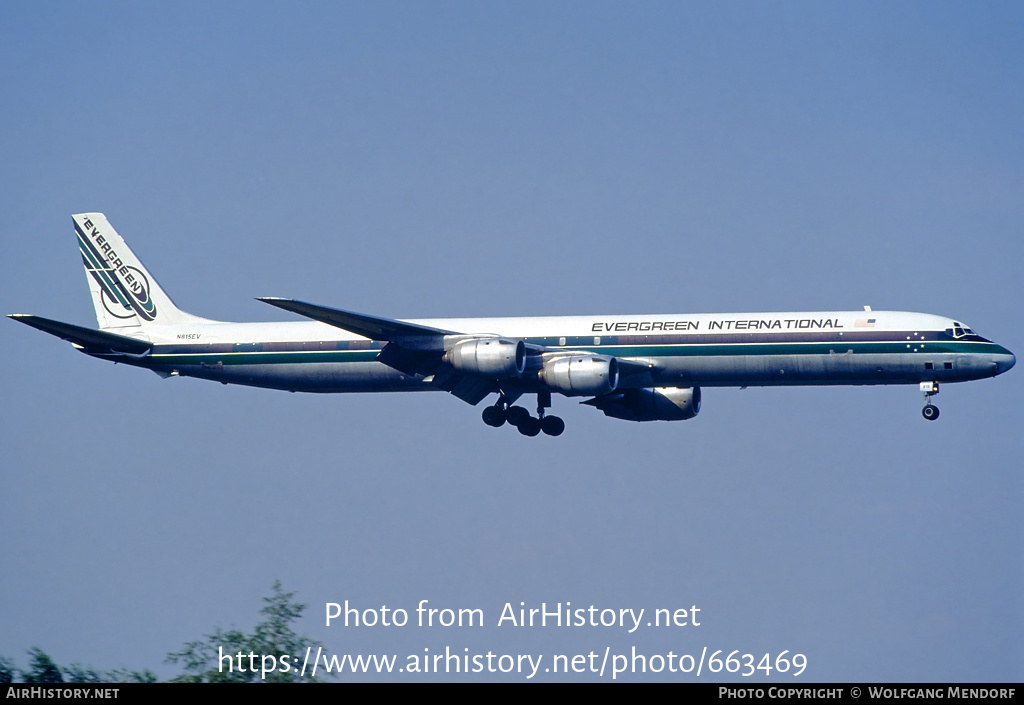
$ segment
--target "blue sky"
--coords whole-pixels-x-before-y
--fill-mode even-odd
[[[283,314],[252,299],[286,295],[389,317],[488,316],[858,309],[864,306],[952,315],[1019,354],[1024,177],[1023,12],[1016,3],[248,3],[51,3],[0,6],[0,87],[3,91],[3,310],[95,324],[69,214],[102,210],[183,310],[222,320],[278,320]],[[685,423],[630,424],[556,398],[568,431],[555,440],[484,427],[476,409],[446,395],[295,395],[158,376],[78,356],[68,345],[11,322],[0,325],[4,493],[0,497],[0,653],[24,663],[24,649],[40,645],[59,661],[173,672],[162,657],[217,626],[248,628],[275,578],[311,607],[302,628],[334,652],[421,653],[424,648],[523,653],[732,651],[807,654],[804,680],[998,681],[1023,679],[1020,374],[942,388],[940,421],[926,423],[914,387],[706,390],[701,415]],[[626,608],[702,607],[701,627],[668,631],[495,627],[504,603]],[[324,628],[324,603],[347,601],[367,607],[480,607],[489,621],[477,630]]]

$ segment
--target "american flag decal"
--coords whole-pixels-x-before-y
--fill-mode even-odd
[[[866,327],[870,328],[875,326],[876,319],[872,318],[873,319],[857,319],[855,323],[855,327]]]

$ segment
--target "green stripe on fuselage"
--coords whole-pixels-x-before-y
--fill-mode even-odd
[[[198,365],[202,363],[221,362],[225,365],[301,363],[371,362],[375,360],[379,352],[378,350],[362,350],[360,351],[300,351],[278,352],[252,352],[188,353],[162,354],[155,352],[148,357],[154,364],[165,365]]]
[[[634,357],[654,358],[663,357],[752,355],[757,356],[780,355],[821,355],[853,353],[858,354],[920,354],[971,353],[1010,354],[1005,349],[992,343],[968,342],[920,342],[908,344],[904,341],[886,342],[857,342],[851,341],[839,344],[832,342],[727,343],[723,344],[707,343],[625,345],[614,344],[567,348],[567,350],[581,351],[627,358]]]
[[[827,342],[732,343],[724,344],[707,343],[624,345],[596,345],[564,348],[565,353],[598,354],[627,358],[691,357],[799,355],[862,354],[912,354],[917,355],[970,353],[1011,355],[1003,346],[988,342],[959,341],[914,343],[909,344],[904,341],[878,342],[850,342],[839,344]],[[175,353],[161,353],[159,344],[147,359],[152,364],[172,366],[219,362],[225,365],[360,362],[375,361],[380,350],[279,351],[185,352],[180,349],[188,346],[174,345]]]

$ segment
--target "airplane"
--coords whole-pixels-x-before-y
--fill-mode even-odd
[[[149,369],[166,378],[182,376],[295,392],[445,391],[474,406],[495,393],[497,400],[483,409],[482,420],[492,428],[509,424],[526,436],[563,434],[564,420],[548,413],[554,394],[580,398],[610,417],[638,422],[690,420],[701,411],[702,387],[917,384],[924,397],[923,418],[934,422],[940,411],[931,401],[941,384],[994,377],[1015,366],[1014,354],[955,320],[936,315],[890,311],[851,311],[709,314],[631,315],[405,320],[377,317],[285,298],[262,297],[257,299],[307,319],[287,322],[218,322],[179,310],[101,212],[72,215],[100,330],[27,314],[10,314],[10,318],[71,342],[75,348],[92,357]],[[528,393],[537,395],[537,416],[514,402]]]

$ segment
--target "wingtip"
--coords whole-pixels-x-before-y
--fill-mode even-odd
[[[282,297],[256,297],[256,300],[283,310],[291,312],[297,312],[295,307],[298,302],[296,300]]]

